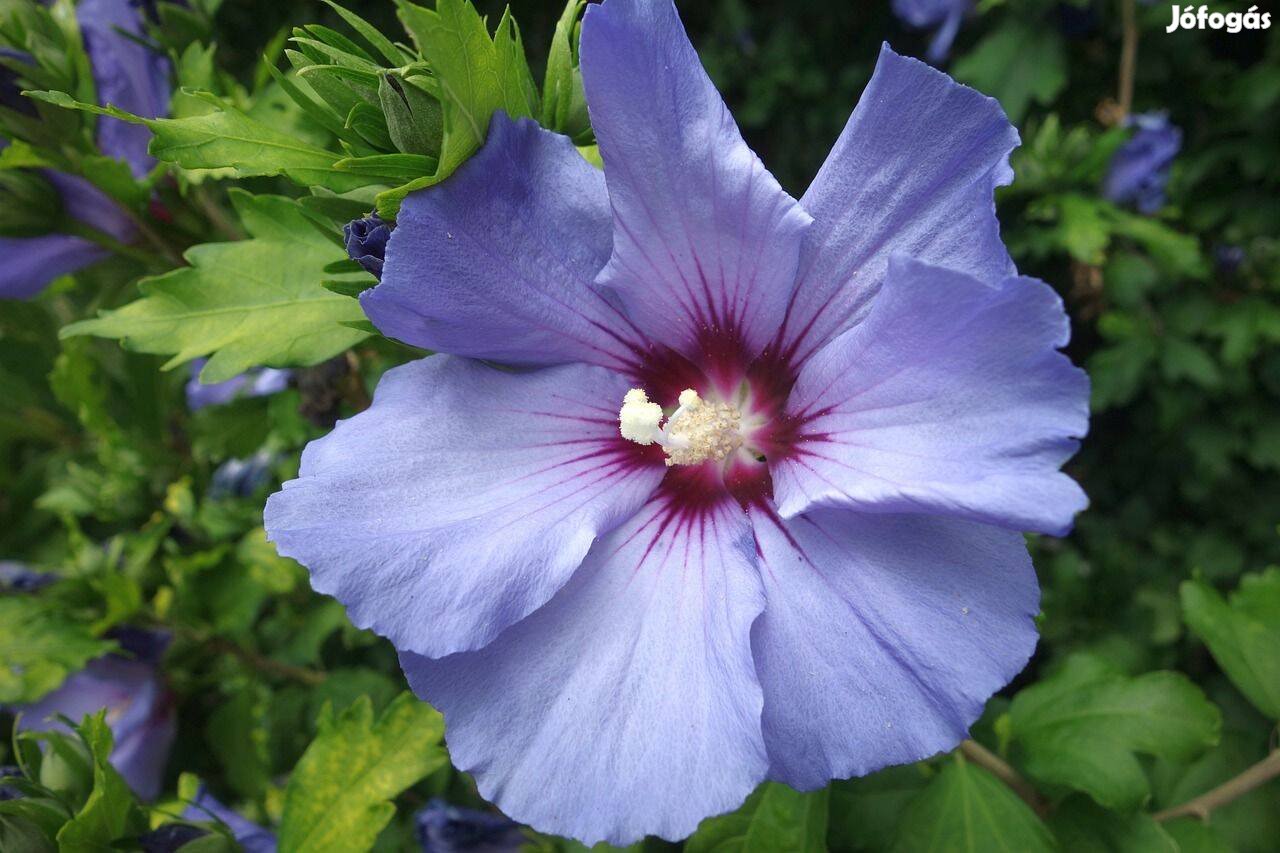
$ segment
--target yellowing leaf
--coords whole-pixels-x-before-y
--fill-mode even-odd
[[[396,810],[391,799],[448,761],[440,741],[443,734],[443,718],[434,710],[406,692],[389,705],[375,724],[371,700],[364,696],[336,718],[328,710],[322,714],[317,736],[300,760],[286,788],[279,844],[280,852],[334,853],[368,850]]]

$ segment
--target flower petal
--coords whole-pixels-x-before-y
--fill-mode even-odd
[[[703,69],[670,0],[609,0],[587,7],[581,39],[581,65],[592,125],[599,141],[614,219],[613,255],[597,281],[617,294],[631,318],[650,340],[666,344],[695,359],[702,356],[709,336],[736,335],[749,355],[760,351],[776,332],[793,288],[800,244],[811,218],[780,186],[744,142],[730,113]]]
[[[793,454],[771,464],[780,512],[788,518],[818,506],[856,508],[864,511],[945,513],[1016,529],[1064,534],[1087,501],[1079,487],[1058,469],[1075,451],[1088,422],[1088,378],[1056,349],[1066,345],[1070,331],[1060,298],[1047,285],[1029,278],[1009,277],[992,286],[967,275],[895,255],[882,288],[865,320],[831,343],[804,366],[787,405],[797,435]]]
[[[768,606],[751,634],[756,663],[765,695],[764,730],[771,761],[770,777],[802,790],[822,787],[831,779],[865,774],[891,764],[909,763],[955,747],[981,713],[987,699],[1019,673],[1035,648],[1039,593],[1032,565],[1020,534],[966,521],[906,515],[869,515],[824,509],[786,522],[764,509],[752,509]]]
[[[169,104],[169,63],[162,55],[145,46],[141,12],[131,0],[81,0],[76,7],[76,15],[90,60],[100,106],[112,105],[145,118],[155,118],[167,115]],[[146,152],[152,134],[147,127],[124,122],[110,117],[103,117],[99,120],[98,141],[103,153],[126,161],[137,178],[142,179],[154,164],[154,159]]]
[[[267,501],[265,527],[281,553],[309,567],[314,589],[343,601],[353,622],[389,638],[397,648],[436,656],[482,647],[503,630],[546,602],[579,566],[595,538],[629,517],[654,489],[664,473],[661,465],[638,464],[633,448],[617,434],[615,407],[627,389],[626,381],[600,368],[575,365],[522,374],[505,372],[465,359],[438,355],[394,369],[382,378],[371,409],[338,424],[332,433],[304,450],[300,475]]]
[[[109,256],[105,250],[82,238],[58,234],[27,238],[0,237],[0,258],[5,259],[0,266],[0,299],[24,299],[34,297],[56,278],[76,271]]]
[[[448,743],[455,765],[472,773],[482,794],[515,820],[590,844],[602,840],[621,847],[651,833],[674,841],[691,834],[702,818],[735,808],[763,778],[768,765],[760,730],[761,695],[750,653],[750,626],[764,607],[746,517],[732,502],[686,515],[667,499],[666,488],[635,517],[597,545],[567,585],[551,602],[480,651],[433,660],[406,653],[400,660],[413,689],[445,714]]]
[[[371,320],[386,334],[427,349],[521,365],[544,365],[579,361],[616,367],[631,355],[627,324],[590,284],[608,258],[611,241],[607,196],[602,174],[583,159],[567,138],[541,129],[532,120],[514,121],[495,113],[486,145],[444,183],[408,196],[386,249],[381,284],[362,296],[361,303]]]
[[[125,211],[104,192],[84,178],[46,169],[42,174],[59,192],[65,211],[79,221],[123,243],[131,243],[137,236],[136,226]]]
[[[993,202],[993,189],[1013,180],[1007,157],[1020,139],[995,100],[954,82],[950,77],[914,59],[900,56],[884,45],[873,77],[830,155],[800,202],[816,219],[804,245],[795,294],[779,347],[798,364],[862,317],[882,282],[890,254],[898,252],[991,279],[1013,274],[1014,267],[1001,240]]]

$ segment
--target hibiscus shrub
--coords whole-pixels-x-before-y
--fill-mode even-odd
[[[1215,2],[1207,10],[1134,0],[885,0],[875,3],[624,0],[388,0],[359,4],[214,0],[0,0],[0,851],[686,850],[691,851],[1275,851],[1280,844],[1280,43],[1269,7]]]

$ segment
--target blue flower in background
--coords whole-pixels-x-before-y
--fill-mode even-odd
[[[292,370],[269,368],[253,369],[223,382],[206,384],[200,381],[199,376],[209,359],[199,358],[190,363],[190,377],[184,387],[189,410],[195,411],[210,405],[221,405],[241,397],[252,397],[267,396],[284,390],[289,386]]]
[[[391,234],[391,227],[374,212],[365,218],[354,220],[344,227],[345,246],[350,258],[358,262],[364,269],[380,279],[383,269],[386,246]]]
[[[391,639],[413,690],[444,712],[451,758],[507,816],[546,832],[623,846],[649,834],[682,839],[706,816],[732,810],[765,778],[806,790],[955,747],[993,694],[1022,669],[1035,646],[1039,591],[1021,530],[1064,534],[1087,499],[1059,469],[1087,428],[1088,380],[1061,352],[1069,330],[1060,298],[1045,284],[1018,276],[998,234],[993,189],[1013,179],[1007,158],[1019,139],[996,102],[885,46],[870,84],[822,169],[800,202],[787,195],[748,147],[704,70],[669,0],[608,0],[586,7],[580,52],[585,91],[606,170],[591,168],[566,137],[496,114],[483,149],[442,184],[407,197],[388,244],[381,283],[360,300],[383,333],[441,353],[386,372],[371,406],[304,450],[300,474],[266,503],[265,526],[280,552],[308,566],[314,588],[343,602],[353,623]]]
[[[1219,272],[1225,275],[1233,275],[1239,271],[1249,257],[1246,251],[1242,246],[1227,244],[1216,244],[1213,249],[1213,255],[1215,266]]]
[[[37,112],[31,100],[21,95],[21,89],[18,76],[9,66],[0,64],[0,106],[10,109],[27,116],[36,116]],[[9,48],[0,47],[0,58],[29,63],[30,59],[29,55]],[[4,145],[4,140],[0,140],[0,145]]]
[[[42,572],[34,570],[25,564],[13,561],[0,561],[0,590],[7,592],[24,593],[35,592],[57,581],[57,575],[50,572]]]
[[[454,806],[436,797],[415,815],[416,833],[423,853],[516,853],[528,840],[520,826],[504,816]]]
[[[7,785],[0,784],[0,802],[21,798],[23,794],[17,788]],[[21,778],[23,775],[19,767],[12,765],[0,765],[0,779],[9,778]]]
[[[1165,113],[1154,112],[1130,116],[1125,124],[1135,129],[1134,134],[1114,153],[1102,192],[1107,199],[1118,204],[1132,204],[1141,212],[1149,215],[1155,213],[1165,203],[1165,190],[1173,160],[1181,148],[1182,134],[1179,128],[1170,123]]]
[[[84,715],[107,709],[106,719],[115,739],[111,763],[139,797],[150,800],[159,794],[168,757],[176,733],[173,701],[157,665],[168,642],[168,635],[137,629],[124,629],[113,635],[123,651],[92,660],[85,669],[72,675],[58,688],[35,703],[11,709],[23,714],[20,724],[22,730],[41,731],[63,727],[54,715],[64,715],[77,723]]]
[[[265,484],[270,477],[271,469],[278,457],[269,451],[262,450],[247,459],[231,459],[221,464],[212,475],[209,493],[213,498],[240,497],[249,497]]]
[[[182,823],[169,823],[145,834],[138,840],[145,853],[175,853],[185,844],[210,835],[211,831],[194,823],[219,822],[229,831],[243,853],[276,853],[277,841],[274,832],[253,823],[221,803],[202,784],[195,798],[181,814]]]
[[[168,61],[128,36],[142,37],[143,30],[141,14],[128,0],[82,0],[76,6],[76,15],[92,68],[99,104],[110,104],[149,118],[166,114],[169,106]],[[0,298],[28,298],[42,291],[53,279],[76,271],[105,258],[109,252],[88,239],[57,233],[33,237],[0,237]],[[134,241],[137,229],[126,213],[102,192],[82,178],[48,171],[43,174],[60,193],[65,211],[75,219],[124,244]],[[144,177],[154,163],[147,153],[149,129],[106,117],[98,118],[98,145],[103,154],[126,161],[136,178]],[[10,73],[6,103],[16,95]],[[23,58],[12,51],[6,51],[11,58]]]
[[[934,33],[926,52],[926,58],[933,63],[939,63],[946,59],[964,17],[972,6],[972,0],[893,0],[892,5],[893,14],[906,25],[916,29],[933,29]]]

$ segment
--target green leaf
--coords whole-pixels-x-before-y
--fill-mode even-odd
[[[397,698],[374,724],[372,703],[364,696],[336,718],[328,711],[322,714],[317,736],[300,760],[286,787],[279,843],[282,853],[297,851],[367,851],[396,810],[391,799],[448,761],[440,742],[443,732],[443,721],[438,713],[406,692]]]
[[[15,704],[35,701],[59,686],[68,675],[83,668],[86,662],[109,651],[113,644],[94,638],[85,623],[53,604],[37,598],[13,596],[0,599],[0,704]]]
[[[99,711],[96,715],[87,717],[76,730],[91,753],[93,769],[93,787],[83,807],[56,835],[60,853],[98,853],[111,847],[107,843],[138,832],[145,828],[145,821],[127,784],[109,761],[113,746],[113,735],[105,720],[106,711]]]
[[[1187,817],[1168,822],[1163,827],[1176,846],[1172,849],[1179,853],[1235,853],[1235,849],[1223,838],[1215,826],[1195,818]]]
[[[232,696],[220,702],[209,718],[207,729],[208,742],[220,765],[225,769],[227,781],[234,790],[249,799],[262,796],[270,783],[270,765],[265,721],[270,695],[261,685],[250,682],[235,690]]]
[[[1280,568],[1273,567],[1260,574],[1246,575],[1228,602],[1205,582],[1198,580],[1184,582],[1181,587],[1181,599],[1186,621],[1191,630],[1205,642],[1214,658],[1233,683],[1264,715],[1273,720],[1280,719]]]
[[[580,21],[587,0],[568,0],[555,29],[548,57],[544,79],[541,123],[551,129],[569,136],[577,142],[589,141],[591,133],[584,88],[578,61],[578,37]]]
[[[1252,766],[1271,749],[1269,731],[1256,729],[1251,715],[1247,728],[1239,729],[1228,726],[1218,747],[1189,764],[1158,761],[1153,768],[1152,777],[1156,796],[1152,806],[1167,808],[1185,803],[1235,778]],[[1272,781],[1214,809],[1210,818],[1217,833],[1232,849],[1260,853],[1272,853],[1260,840],[1280,838],[1280,809],[1275,808],[1280,799],[1280,779]],[[1183,820],[1167,823],[1165,827],[1181,841],[1182,834],[1177,827]],[[1247,712],[1247,708],[1241,700],[1239,710]]]
[[[399,153],[397,154],[384,154],[338,160],[336,167],[342,170],[356,173],[381,182],[402,182],[414,179],[435,170],[436,162],[426,155]]]
[[[221,382],[257,365],[309,366],[336,355],[368,336],[342,324],[365,319],[357,303],[322,288],[325,266],[344,257],[343,251],[319,232],[296,202],[277,196],[252,196],[237,190],[231,195],[242,222],[254,238],[245,241],[198,245],[185,254],[191,266],[140,282],[143,297],[118,310],[62,328],[63,336],[91,334],[121,340],[124,346],[144,352],[172,354],[166,369],[200,356],[212,355],[200,377],[206,382]]]
[[[75,101],[62,92],[36,92],[31,96],[64,107],[110,116],[149,127],[154,135],[148,150],[156,158],[191,170],[229,168],[239,177],[282,175],[303,186],[321,186],[338,193],[368,185],[370,181],[360,176],[333,168],[336,155],[300,141],[291,134],[271,128],[209,93],[185,92],[217,108],[205,114],[169,119],[145,119],[114,108],[103,108]]]
[[[1005,785],[986,771],[969,763],[957,753],[954,758],[905,810],[893,848],[894,853],[922,853],[929,850],[938,853],[1035,853],[1054,850],[1055,846],[1049,831],[1032,810]]]
[[[1161,365],[1165,378],[1171,382],[1177,381],[1184,378],[1203,388],[1214,389],[1221,385],[1222,377],[1216,362],[1202,347],[1192,341],[1177,337],[1169,336],[1163,340],[1162,360]]]
[[[1110,240],[1110,231],[1102,209],[1106,203],[1076,194],[1067,194],[1058,199],[1060,221],[1057,234],[1061,244],[1073,258],[1087,264],[1100,264],[1104,259],[1104,252]]]
[[[829,788],[802,794],[780,783],[769,782],[758,787],[737,811],[705,820],[685,844],[685,853],[770,853],[783,850],[798,853],[823,853],[827,850],[826,841],[829,806]]]
[[[352,12],[339,5],[331,0],[322,0],[329,6],[350,26],[358,33],[388,61],[392,67],[397,67],[404,64],[409,58],[377,29]]]
[[[1086,797],[1072,796],[1059,805],[1054,811],[1049,823],[1061,849],[1070,853],[1173,853],[1179,853],[1179,847],[1161,825],[1146,814],[1141,813],[1126,815],[1107,811]]]
[[[1100,805],[1117,810],[1134,810],[1142,806],[1149,796],[1149,785],[1137,753],[1179,760],[1189,760],[1218,742],[1221,716],[1196,685],[1178,672],[1152,672],[1133,679],[1118,673],[1099,658],[1077,653],[1051,676],[1017,694],[1010,708],[1011,732],[1024,758],[1025,772],[1044,783],[1062,785],[1090,794]]]
[[[885,850],[891,846],[904,810],[929,782],[931,773],[925,764],[915,764],[890,767],[868,776],[833,782],[831,788],[830,845],[837,850]]]
[[[430,155],[434,163],[443,139],[443,116],[441,104],[434,96],[414,82],[414,78],[403,78],[387,73],[380,81],[379,99],[390,137],[397,149],[405,153]]]
[[[508,12],[502,18],[494,35],[490,37],[484,20],[468,0],[439,0],[434,11],[404,0],[397,0],[398,16],[428,62],[439,88],[443,117],[443,138],[436,172],[379,195],[377,209],[384,219],[394,219],[401,202],[410,192],[443,181],[484,143],[493,111],[502,109],[513,118],[534,116],[538,111],[537,95],[514,20]]]
[[[1198,240],[1194,236],[1178,232],[1158,220],[1109,206],[1108,214],[1112,221],[1111,226],[1113,233],[1126,236],[1142,245],[1157,263],[1170,272],[1194,278],[1202,278],[1208,274],[1208,263],[1201,252]]]
[[[999,100],[1011,121],[1017,125],[1031,103],[1049,104],[1067,84],[1066,54],[1062,38],[1055,27],[1014,19],[985,37],[967,54],[956,61],[951,72],[954,77]]]

